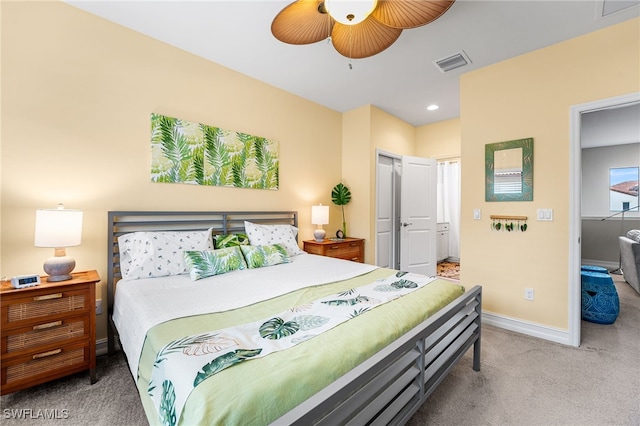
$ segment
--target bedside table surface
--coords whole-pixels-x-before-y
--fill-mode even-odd
[[[72,279],[64,281],[54,282],[50,282],[46,281],[47,277],[46,275],[40,276],[41,283],[35,286],[20,288],[22,289],[17,289],[12,286],[10,280],[2,283],[0,289],[0,293],[11,292],[19,292],[27,290],[34,290],[39,288],[54,289],[55,287],[64,286],[81,283],[99,282],[101,279],[96,270],[91,270],[72,273]]]

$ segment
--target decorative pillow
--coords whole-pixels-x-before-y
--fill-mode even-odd
[[[123,277],[132,279],[176,275],[188,272],[184,259],[184,250],[201,250],[212,249],[211,229],[204,231],[171,231],[149,232],[136,232],[122,235],[118,238],[121,272]]]
[[[190,270],[190,276],[193,281],[197,280],[215,275],[223,274],[235,270],[239,270],[246,269],[247,265],[241,252],[238,246],[216,250],[186,251],[184,253],[185,262]]]
[[[285,263],[290,263],[291,260],[285,248],[280,244],[273,244],[275,245],[263,246],[257,246],[245,245],[240,247],[246,261],[248,268],[257,268],[275,265]]]
[[[636,229],[633,229],[627,232],[627,238],[628,238],[637,242],[640,242],[640,230]]]
[[[237,234],[218,234],[213,236],[214,244],[214,248],[218,249],[236,246],[249,245],[249,239],[247,235],[242,233]]]
[[[285,248],[289,256],[293,256],[304,253],[297,244],[296,237],[299,229],[290,225],[263,225],[245,221],[245,230],[251,245],[256,246],[280,244]]]

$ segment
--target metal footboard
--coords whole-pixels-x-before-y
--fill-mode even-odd
[[[474,345],[473,360],[473,370],[480,371],[481,302],[482,294],[481,286],[476,286],[396,341],[274,422],[273,425],[349,425],[381,425],[406,423],[471,346]]]

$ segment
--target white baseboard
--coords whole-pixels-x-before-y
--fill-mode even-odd
[[[482,323],[512,331],[518,332],[527,335],[567,345],[570,345],[570,342],[568,330],[564,330],[538,324],[528,322],[503,316],[483,311],[482,314]]]
[[[108,353],[108,341],[107,337],[102,339],[98,339],[96,342],[96,356],[107,355]],[[116,340],[114,348],[117,352],[120,348],[117,339]]]
[[[104,338],[105,339],[100,339],[96,341],[96,356],[106,355],[108,352],[108,339]]]

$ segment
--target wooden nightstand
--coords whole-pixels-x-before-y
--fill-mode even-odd
[[[41,285],[20,289],[13,288],[9,282],[3,283],[0,289],[1,313],[0,323],[1,329],[1,350],[0,354],[1,370],[0,390],[2,395],[20,390],[77,372],[89,369],[91,385],[96,382],[96,351],[95,284],[101,280],[96,270],[74,273],[71,280],[52,283],[46,282],[46,277],[41,277]]]
[[[303,248],[307,253],[350,260],[362,263],[364,263],[364,239],[354,238],[347,238],[339,241],[325,240],[322,242],[318,242],[314,240],[304,241],[303,244]]]

